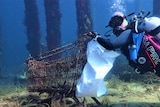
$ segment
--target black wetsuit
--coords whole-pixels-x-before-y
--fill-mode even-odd
[[[105,39],[101,37],[98,37],[97,40],[99,44],[100,44],[105,48],[109,50],[114,50],[118,48],[120,48],[122,52],[127,58],[129,60],[130,60],[129,57],[129,52],[128,45],[132,44],[133,42],[132,35],[131,34],[131,30],[126,30],[125,32],[124,30],[124,34],[123,31],[118,37],[111,41],[110,39]],[[127,33],[125,33],[126,31]]]

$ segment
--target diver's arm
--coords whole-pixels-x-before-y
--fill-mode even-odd
[[[120,48],[122,46],[132,42],[131,40],[132,40],[130,37],[131,29],[129,29],[124,31],[120,34],[120,35],[113,40],[112,41],[108,39],[104,39],[100,37],[97,38],[97,42],[105,48],[109,50],[113,50],[117,48]]]
[[[132,29],[128,29],[128,30],[123,31],[119,36],[111,41],[112,44],[114,48],[120,48],[122,46],[132,42],[132,40],[130,36],[131,30]]]
[[[94,38],[92,39],[96,41],[105,48],[109,50],[113,50],[113,45],[112,45],[110,40],[109,39],[105,39],[99,36],[100,35],[95,32],[88,32],[84,34],[84,36],[88,36]]]
[[[104,39],[100,37],[98,37],[97,40],[97,42],[105,48],[105,49],[112,50],[114,49],[112,44],[110,40],[108,39]]]

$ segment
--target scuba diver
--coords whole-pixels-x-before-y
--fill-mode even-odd
[[[137,66],[136,63],[138,63],[134,60],[131,60],[130,55],[129,47],[132,43],[133,45],[133,38],[132,33],[134,33],[139,34],[144,32],[145,33],[155,37],[160,40],[160,18],[156,17],[151,17],[147,18],[145,17],[149,15],[149,13],[144,17],[141,15],[145,13],[143,11],[137,16],[132,17],[131,21],[129,22],[127,21],[127,17],[123,14],[120,12],[115,12],[113,16],[111,18],[108,25],[106,27],[110,26],[109,27],[113,28],[113,34],[116,35],[116,38],[112,40],[111,39],[107,39],[103,38],[98,34],[95,32],[89,32],[84,34],[84,35],[92,37],[96,41],[106,49],[109,50],[115,50],[119,48],[120,49],[122,54],[124,54],[129,62],[129,65],[133,67]],[[158,75],[160,76],[159,73]]]
[[[112,18],[110,19],[109,23],[110,24],[106,26],[108,27],[109,26],[113,28],[113,34],[117,35],[116,36],[116,38],[112,40],[108,39],[105,39],[100,36],[95,32],[89,32],[84,34],[84,35],[91,36],[95,40],[101,45],[105,48],[109,50],[114,50],[118,48],[120,48],[122,53],[127,57],[128,60],[129,58],[129,54],[128,45],[132,43],[132,37],[130,36],[131,34],[132,29],[130,29],[129,25],[125,16],[120,12],[115,12]]]

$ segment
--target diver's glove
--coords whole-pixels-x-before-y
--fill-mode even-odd
[[[99,36],[101,35],[96,32],[88,32],[82,35],[91,37],[96,41],[98,37],[101,37]]]

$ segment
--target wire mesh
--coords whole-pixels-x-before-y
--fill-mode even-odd
[[[82,72],[84,66],[86,62],[86,48],[87,44],[90,39],[91,38],[83,37],[85,36],[81,37],[74,42],[55,49],[49,52],[46,52],[39,55],[37,59],[32,59],[28,60],[28,71],[27,75],[28,89],[30,92],[45,92],[54,94],[59,95],[72,96],[75,94],[73,93],[75,90],[75,86]]]

